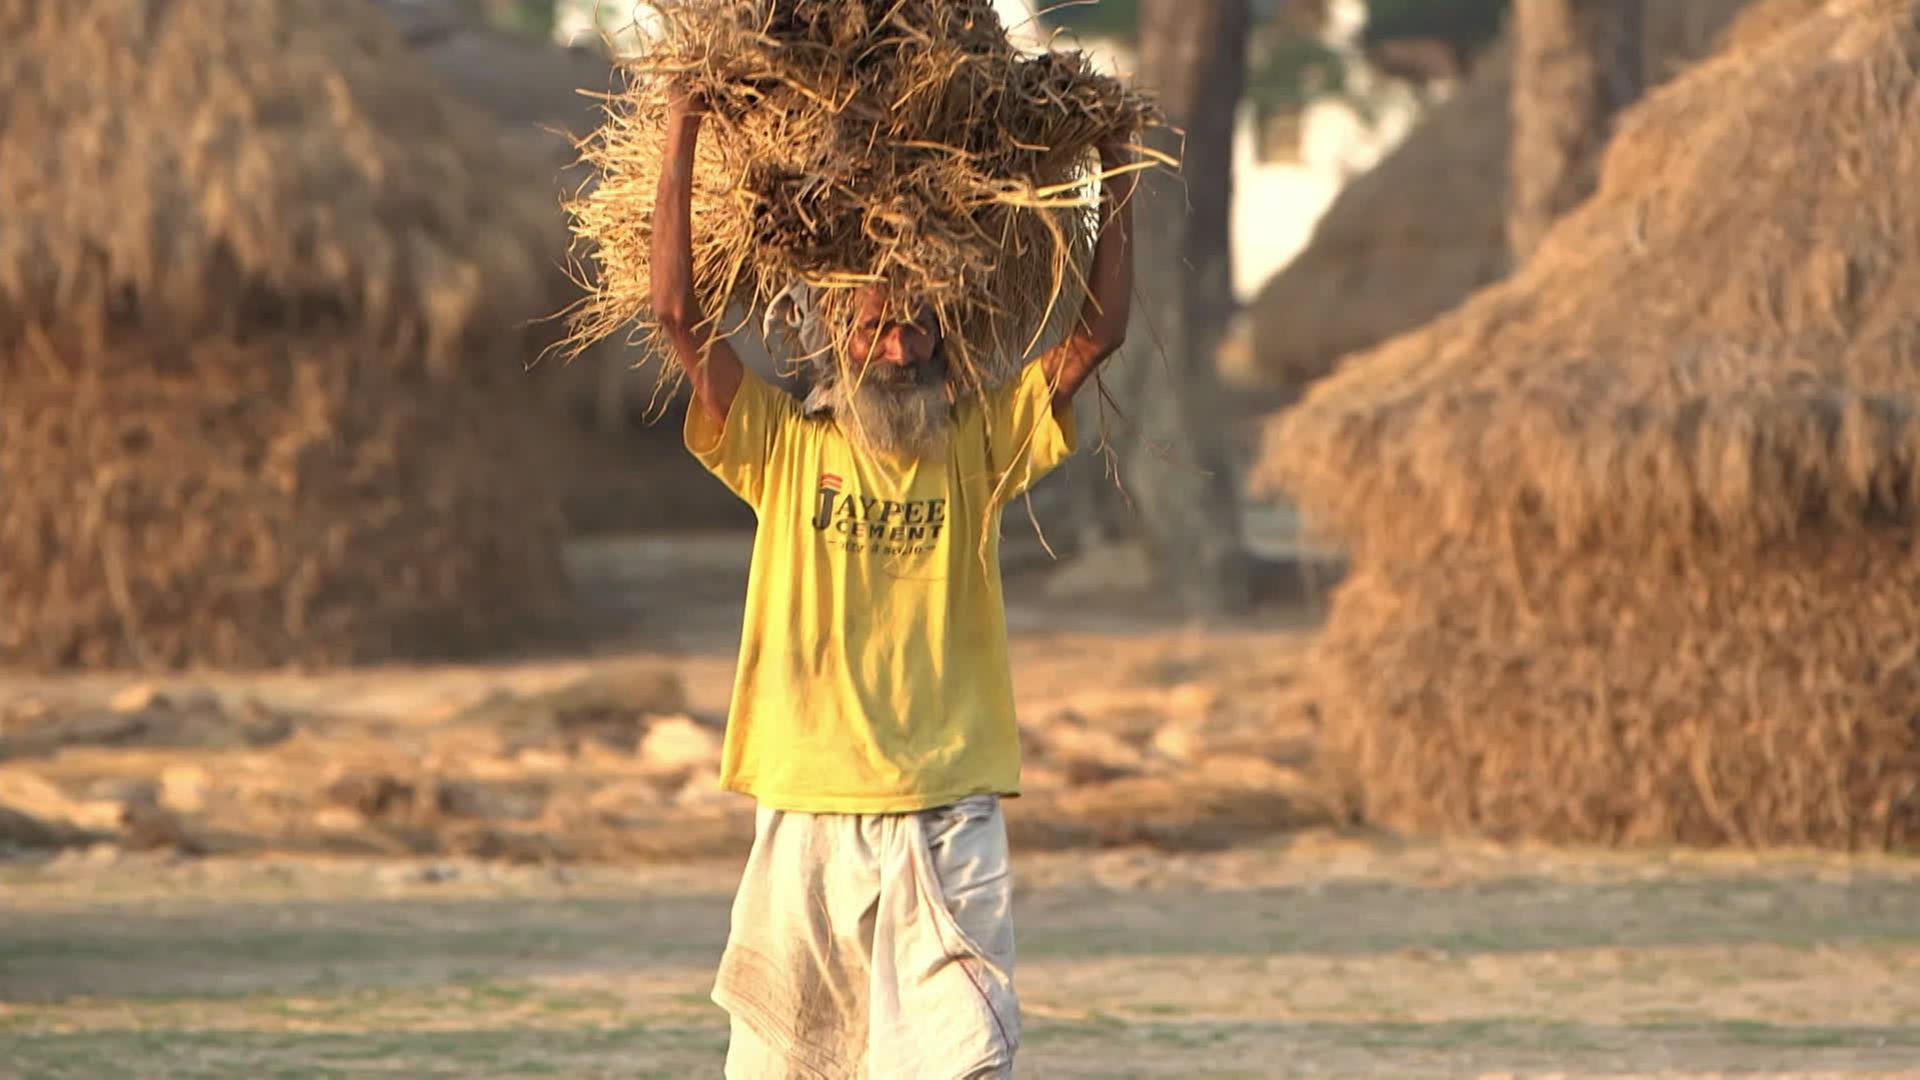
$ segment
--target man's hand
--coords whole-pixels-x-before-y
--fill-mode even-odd
[[[670,83],[668,91],[669,118],[678,117],[697,119],[704,116],[709,110],[704,97],[690,89],[686,82],[677,79]]]

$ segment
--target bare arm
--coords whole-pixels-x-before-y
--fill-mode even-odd
[[[1136,172],[1104,176],[1101,186],[1101,226],[1093,256],[1088,295],[1073,331],[1067,339],[1040,359],[1055,388],[1053,406],[1057,413],[1071,408],[1073,396],[1107,358],[1124,343],[1131,305],[1134,263],[1131,198],[1136,186]],[[1101,148],[1103,171],[1123,166],[1129,153],[1124,147],[1113,146]]]
[[[700,309],[693,285],[691,222],[692,181],[701,111],[682,91],[674,93],[666,126],[666,149],[654,207],[651,242],[651,301],[654,317],[691,382],[696,401],[715,421],[724,424],[744,375],[740,359],[725,339],[714,334],[714,324]]]

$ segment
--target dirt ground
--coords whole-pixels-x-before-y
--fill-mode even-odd
[[[1021,1075],[1059,1077],[1920,1075],[1920,865],[1885,860],[1800,856],[1578,854],[1419,844],[1311,830],[1226,852],[1176,854],[1127,850],[1022,854],[1016,872],[1025,1028]],[[718,1076],[725,1021],[705,998],[724,935],[737,859],[645,866],[518,866],[463,860],[194,859],[77,853],[0,869],[9,914],[0,926],[0,1075],[29,1077]]]
[[[162,848],[207,855],[300,854],[487,857],[540,862],[689,858],[736,852],[751,836],[751,805],[718,789],[718,756],[738,646],[751,536],[720,533],[609,537],[575,545],[571,554],[592,644],[567,653],[477,664],[381,667],[319,674],[206,672],[151,679],[106,675],[0,679],[0,841]],[[1023,794],[1010,820],[1020,844],[1040,850],[1144,841],[1175,850],[1217,848],[1331,817],[1307,769],[1314,737],[1311,710],[1290,695],[1312,614],[1298,605],[1212,628],[1189,627],[1156,612],[1142,594],[1110,584],[1129,573],[1124,552],[1062,581],[1034,551],[1015,548],[1007,591],[1024,759]]]
[[[711,786],[746,574],[744,537],[609,537],[575,549],[575,572],[606,624],[589,651],[503,663],[241,676],[11,678],[0,685],[0,848],[0,994],[0,1077],[719,1076],[725,1020],[706,998],[748,832],[745,806]],[[1017,543],[1009,546],[1009,620],[1027,763],[1026,794],[1008,807],[1016,844],[1025,1077],[1164,1077],[1635,1075],[1920,1076],[1920,862],[1801,854],[1576,853],[1410,842],[1345,830],[1313,784],[1313,712],[1291,691],[1316,614],[1310,603],[1202,629],[1172,620],[1125,586],[1135,568],[1123,551],[1062,576]]]

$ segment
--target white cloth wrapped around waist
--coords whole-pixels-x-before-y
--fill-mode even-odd
[[[1014,947],[1007,837],[998,797],[984,794],[918,813],[862,815],[796,813],[760,808],[753,846],[733,908],[731,933],[712,997],[734,1021],[726,1075],[734,1080],[793,1078],[926,1080],[1009,1075],[1019,1040],[1019,1009],[1013,986]]]

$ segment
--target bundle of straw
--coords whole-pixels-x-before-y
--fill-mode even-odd
[[[670,87],[677,82],[707,105],[693,192],[695,286],[704,310],[714,317],[758,311],[796,280],[814,287],[824,324],[843,347],[858,285],[884,284],[900,302],[923,301],[935,310],[948,346],[949,382],[974,390],[1005,378],[1074,308],[1097,222],[1097,146],[1131,139],[1158,118],[1150,102],[1071,52],[1022,53],[1010,43],[988,0],[686,0],[659,7],[656,31],[644,56],[631,64],[625,89],[609,98],[605,123],[580,148],[596,181],[568,204],[576,236],[595,268],[588,298],[572,313],[573,346],[580,347],[629,326],[650,339],[657,331],[648,312],[650,230]]]

